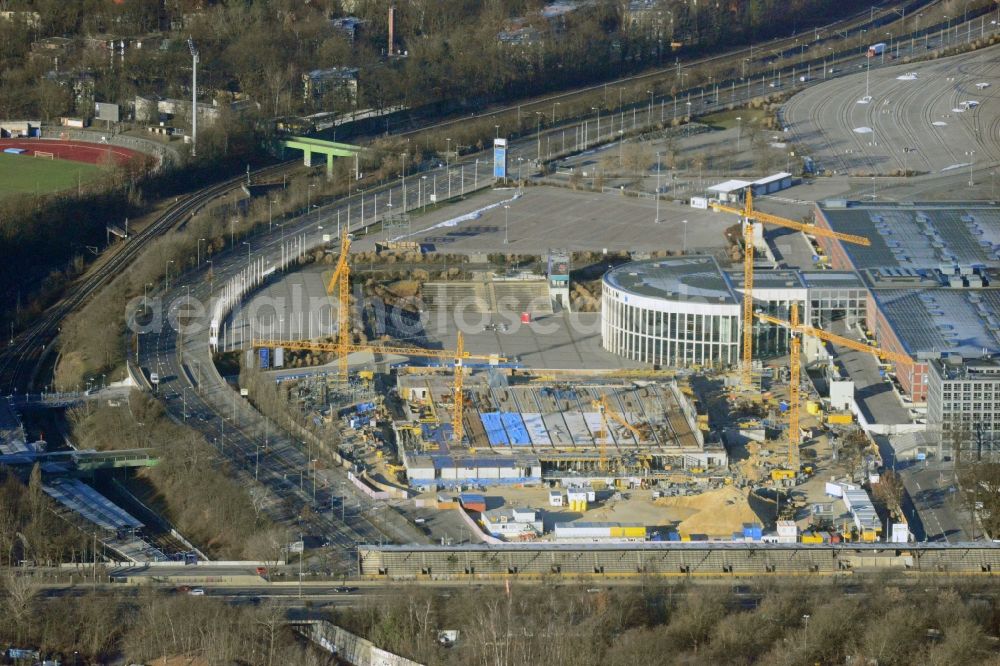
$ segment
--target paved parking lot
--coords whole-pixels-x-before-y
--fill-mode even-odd
[[[658,224],[655,200],[624,196],[616,192],[602,193],[586,192],[547,186],[525,188],[520,196],[515,190],[493,190],[474,195],[467,200],[422,216],[411,213],[413,232],[409,239],[434,245],[438,252],[504,252],[526,254],[542,254],[554,247],[570,250],[682,250],[686,247],[689,252],[724,247],[723,230],[736,222],[736,218],[671,202],[661,201]],[[462,219],[491,205],[471,219]]]
[[[811,149],[818,166],[840,174],[883,175],[909,171],[939,173],[994,163],[1000,159],[1000,70],[997,66],[1000,47],[992,47],[964,55],[938,60],[876,69],[867,74],[864,70],[809,88],[792,98],[784,107],[784,119],[792,140]],[[979,102],[974,108],[964,108],[967,101]]]

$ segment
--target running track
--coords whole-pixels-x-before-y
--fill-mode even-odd
[[[105,164],[109,157],[115,161],[116,165],[124,165],[130,162],[140,164],[148,157],[142,153],[119,146],[108,144],[101,144],[55,139],[21,138],[17,139],[0,139],[0,151],[7,148],[20,148],[28,151],[28,154],[33,154],[35,150],[51,153],[57,158],[93,164]]]

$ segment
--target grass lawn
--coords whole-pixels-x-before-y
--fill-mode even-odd
[[[100,177],[105,173],[104,169],[96,165],[64,160],[39,158],[26,155],[13,155],[0,152],[0,197],[18,193],[49,193],[76,187],[78,183],[86,183]]]
[[[752,109],[745,108],[729,111],[724,111],[699,117],[694,120],[711,126],[717,129],[725,129],[736,128],[739,123],[735,118],[740,117],[744,126],[748,123],[753,122],[759,122],[768,115],[766,111],[759,109]]]

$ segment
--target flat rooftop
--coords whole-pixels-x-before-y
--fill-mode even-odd
[[[735,304],[737,299],[725,275],[714,258],[709,256],[691,256],[687,257],[675,257],[633,262],[615,268],[607,272],[604,279],[610,286],[637,295],[679,301],[693,301]]]
[[[1000,358],[992,357],[988,358],[964,359],[957,363],[952,363],[947,359],[934,359],[931,363],[945,380],[970,380],[997,381],[1000,377]]]
[[[813,271],[809,272],[800,272],[799,275],[805,285],[811,289],[865,289],[866,285],[863,279],[856,273],[852,271]]]
[[[983,354],[1000,354],[1000,292],[993,290],[964,290],[943,288],[929,289],[911,289],[875,289],[872,294],[908,353],[912,355],[955,354],[967,357],[979,357]]]
[[[721,270],[714,258],[705,256],[690,256],[631,262],[611,270],[605,276],[606,283],[636,295],[673,300],[730,303],[736,303],[741,300],[744,281],[742,270]],[[796,270],[779,270],[761,269],[754,272],[754,289],[759,290],[811,289],[865,289],[866,285],[862,277],[852,271],[821,271],[802,273]]]
[[[1000,206],[974,202],[946,203],[882,204],[836,201],[818,203],[818,209],[834,231],[865,236],[872,242],[870,247],[844,243],[843,248],[857,269],[895,268],[915,270],[945,268],[947,273],[953,266],[968,267],[976,266],[1000,267]]]
[[[798,272],[793,270],[754,270],[753,290],[770,289],[802,289],[806,287]],[[744,287],[744,276],[742,270],[738,271],[730,271],[726,273],[728,279],[735,289],[742,291]]]

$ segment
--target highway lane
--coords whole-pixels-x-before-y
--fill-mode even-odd
[[[203,189],[171,207],[144,229],[100,258],[79,281],[68,289],[62,299],[48,309],[25,330],[18,334],[0,357],[0,375],[5,396],[33,390],[38,372],[52,348],[52,344],[58,334],[61,321],[72,312],[83,305],[92,295],[109,283],[137,258],[148,242],[185,220],[207,202],[240,185],[245,177],[241,175]],[[250,172],[253,177],[261,178],[288,167],[286,163],[266,167]]]

